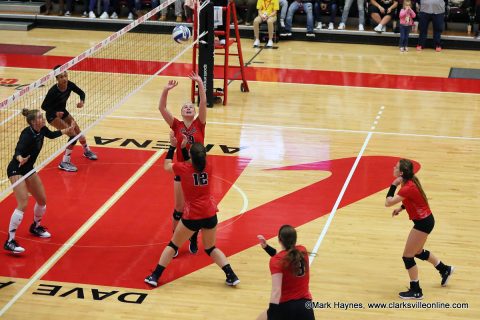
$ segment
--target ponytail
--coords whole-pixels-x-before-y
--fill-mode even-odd
[[[32,123],[35,119],[40,111],[36,109],[30,110],[26,108],[24,108],[21,113],[26,119],[27,123],[30,125],[32,125]]]
[[[205,148],[202,144],[195,142],[190,149],[190,152],[192,164],[194,168],[197,172],[203,172],[206,166],[206,150]]]
[[[410,160],[406,159],[402,159],[400,160],[399,161],[399,170],[402,174],[402,177],[405,182],[409,180],[413,180],[412,181],[417,187],[428,206],[428,200],[426,195],[417,176],[414,173],[413,163]]]
[[[283,259],[283,268],[289,270],[293,274],[298,276],[303,275],[308,267],[308,263],[306,263],[305,258],[306,252],[298,250],[295,245],[296,245],[297,235],[296,230],[292,226],[288,225],[284,225],[280,228],[278,237],[280,241],[286,249],[287,253]]]

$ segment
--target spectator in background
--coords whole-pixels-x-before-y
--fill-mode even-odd
[[[238,0],[236,1],[235,1],[237,12],[238,15],[239,13],[239,23],[241,23],[241,18],[243,18],[243,20],[247,26],[251,25],[253,21],[253,17],[256,9],[257,1],[255,0]],[[246,12],[244,12],[243,8],[246,8]],[[245,15],[242,14],[245,13]]]
[[[255,38],[254,42],[253,47],[258,47],[260,43],[259,34],[259,27],[260,23],[266,22],[268,27],[268,37],[269,39],[266,46],[268,48],[273,48],[273,37],[274,25],[277,20],[277,12],[279,9],[279,0],[258,0],[257,5],[258,12],[258,16],[254,20],[253,24],[254,28],[254,34]]]
[[[392,19],[395,13],[395,9],[398,7],[398,2],[394,0],[371,0],[369,8],[370,13],[372,20],[378,25],[374,29],[377,33],[381,33],[386,31],[386,26]]]
[[[401,52],[408,51],[408,40],[411,27],[414,21],[413,20],[416,16],[416,15],[412,8],[412,0],[404,0],[403,7],[400,11],[399,18],[400,16],[400,37],[399,46]]]
[[[316,0],[314,6],[315,19],[317,23],[316,28],[316,29],[320,29],[322,28],[321,17],[321,12],[329,12],[330,16],[328,28],[328,30],[333,30],[338,7],[337,2],[337,0]]]
[[[360,31],[364,31],[365,17],[365,4],[364,0],[357,0],[357,3],[359,15],[359,25],[358,30]],[[351,6],[354,0],[345,0],[345,5],[344,7],[342,16],[341,21],[338,27],[339,30],[344,30],[345,28],[346,23]]]
[[[425,46],[427,35],[429,22],[432,21],[433,27],[433,38],[435,50],[439,53],[442,49],[441,44],[441,33],[443,32],[445,12],[445,4],[444,0],[422,0],[420,4],[420,11],[418,16],[419,22],[419,37],[417,47],[417,51],[421,51]]]
[[[475,5],[476,19],[477,28],[478,28],[476,33],[475,36],[476,39],[480,39],[480,0],[476,0]]]
[[[291,32],[293,17],[296,12],[301,9],[306,13],[307,17],[307,28],[306,37],[315,37],[315,34],[313,32],[313,23],[314,25],[313,16],[313,9],[312,0],[296,0],[291,3],[288,9],[285,24],[285,33],[282,34],[285,36],[292,36]]]
[[[45,7],[46,5],[46,9],[45,14],[48,15],[51,13],[53,5],[52,2],[52,0],[46,0]],[[64,0],[59,0],[59,9],[58,14],[59,16],[63,16],[64,14]]]
[[[288,0],[281,0],[279,1],[280,9],[280,24],[281,28],[285,28],[285,21],[287,13],[289,2],[288,4]]]
[[[182,18],[183,12],[184,0],[176,0],[175,3],[175,10],[176,22],[183,22],[183,16]],[[167,17],[168,7],[161,11],[161,16],[159,20],[162,21],[166,21],[167,19]],[[160,0],[160,4],[161,4],[166,1],[164,0]]]

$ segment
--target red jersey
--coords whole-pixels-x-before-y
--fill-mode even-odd
[[[198,142],[204,145],[205,129],[205,124],[200,121],[198,117],[192,122],[189,128],[186,127],[183,121],[180,121],[176,118],[174,118],[171,128],[174,132],[175,137],[177,140],[177,145],[180,146],[183,140],[182,134],[188,137],[188,141],[186,147],[188,151],[193,143]],[[182,151],[177,149],[176,153],[177,157],[177,161],[184,161]]]
[[[408,180],[401,188],[397,194],[405,199],[402,202],[409,216],[409,220],[418,220],[423,219],[427,217],[432,213],[427,203],[423,197],[419,189],[412,180]]]
[[[308,255],[304,246],[295,246],[299,251],[304,252],[304,266],[300,275],[294,275],[290,269],[284,269],[283,260],[287,253],[287,251],[283,250],[276,254],[275,256],[271,257],[269,265],[271,274],[282,273],[282,283],[280,303],[286,302],[291,300],[306,299],[313,299],[309,290],[309,271],[308,267],[309,263]]]
[[[205,169],[200,173],[196,171],[190,162],[178,162],[173,164],[173,168],[174,174],[180,176],[183,193],[185,202],[184,206],[183,217],[188,220],[196,220],[209,218],[214,216],[218,210],[216,202],[211,195],[210,189],[212,184],[212,172],[211,165],[207,162]]]

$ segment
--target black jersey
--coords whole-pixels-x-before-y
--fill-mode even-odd
[[[45,111],[48,118],[55,117],[56,112],[64,112],[66,109],[66,104],[69,97],[72,91],[79,95],[81,101],[85,101],[85,93],[77,85],[70,81],[68,81],[66,90],[62,92],[58,87],[58,85],[56,84],[50,88],[40,108]]]
[[[54,139],[61,136],[62,134],[60,130],[56,131],[51,131],[45,126],[41,128],[39,132],[36,132],[31,126],[27,127],[21,132],[19,140],[15,149],[15,153],[13,157],[12,162],[18,167],[19,163],[17,159],[16,159],[19,154],[24,158],[30,156],[27,162],[22,166],[29,167],[33,167],[34,164],[43,146],[44,138]]]

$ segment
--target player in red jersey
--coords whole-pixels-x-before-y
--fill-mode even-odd
[[[212,179],[213,177],[211,164],[207,161],[206,150],[204,146],[197,142],[193,143],[188,152],[185,147],[187,143],[184,138],[182,141],[182,152],[185,158],[191,157],[191,161],[178,162],[172,163],[173,156],[177,143],[175,138],[172,134],[170,138],[171,144],[164,163],[164,169],[169,172],[172,172],[180,177],[181,185],[185,199],[184,213],[175,230],[172,239],[163,251],[158,264],[152,274],[145,278],[145,282],[153,286],[158,286],[158,280],[166,266],[170,263],[172,259],[177,252],[179,247],[196,232],[202,229],[202,238],[205,249],[205,251],[225,273],[226,277],[226,284],[230,286],[236,286],[240,281],[232,269],[226,257],[222,251],[215,247],[217,216],[217,205],[211,194]]]
[[[392,216],[396,216],[405,208],[414,225],[408,237],[402,257],[410,278],[410,290],[398,293],[401,299],[422,299],[423,295],[418,278],[418,269],[416,265],[414,257],[430,262],[439,272],[441,276],[441,285],[446,286],[449,279],[454,271],[454,267],[446,265],[430,252],[424,249],[424,246],[428,236],[434,227],[435,221],[432,213],[425,193],[418,179],[414,174],[414,170],[412,162],[406,159],[402,159],[394,166],[394,176],[396,177],[391,186],[386,197],[385,206],[389,207],[401,202],[401,207],[396,209],[392,212]],[[401,188],[395,196],[396,187],[401,184]]]
[[[178,82],[174,80],[170,80],[163,90],[159,105],[159,110],[165,120],[174,133],[176,139],[180,145],[185,135],[188,139],[186,147],[189,149],[193,143],[197,142],[203,144],[205,136],[205,129],[207,114],[207,109],[206,96],[202,80],[197,74],[192,72],[188,77],[197,83],[198,87],[200,101],[199,102],[199,112],[196,118],[195,106],[189,102],[184,104],[181,109],[182,122],[174,117],[166,107],[168,92],[177,86]],[[173,224],[174,231],[184,211],[184,197],[181,186],[180,178],[177,174],[174,178],[174,199]],[[198,252],[197,240],[198,232],[195,232],[190,240],[189,250],[192,254]],[[177,151],[177,161],[184,161],[182,153]]]
[[[258,236],[261,246],[271,257],[269,265],[272,276],[272,291],[268,310],[259,315],[258,320],[288,320],[292,319],[299,320],[315,320],[314,311],[310,307],[312,298],[309,288],[309,261],[307,252],[305,247],[300,245],[296,245],[297,237],[296,229],[289,225],[284,225],[279,229],[278,238],[283,251],[277,253],[276,249],[268,245],[265,239],[262,235]]]

